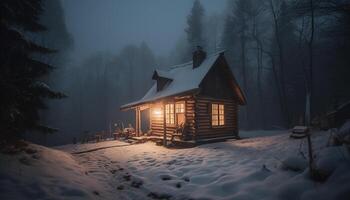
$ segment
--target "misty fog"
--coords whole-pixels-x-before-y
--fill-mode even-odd
[[[136,0],[104,0],[103,2],[96,0],[79,1],[62,0],[62,5],[64,12],[66,24],[68,30],[74,39],[73,60],[79,60],[99,51],[114,52],[118,52],[125,46],[131,44],[138,44],[145,42],[157,56],[167,56],[175,46],[180,37],[184,37],[185,33],[186,19],[192,7],[193,1],[189,0],[179,0],[175,1],[169,0],[154,0],[150,1]],[[226,2],[225,0],[206,0],[201,1],[206,12],[206,16],[215,15],[221,15],[224,13]]]
[[[348,200],[350,192],[350,28],[350,0],[0,0],[0,199],[299,199],[327,199]]]
[[[348,34],[343,28],[349,20],[349,15],[340,11],[315,9],[315,19],[312,27],[308,8],[303,1],[292,0],[282,1],[200,0],[200,7],[203,11],[200,21],[200,28],[191,33],[189,17],[193,12],[194,0],[152,0],[148,1],[136,0],[53,0],[45,2],[45,8],[41,21],[49,30],[35,40],[59,52],[44,60],[57,68],[46,80],[53,88],[64,93],[69,97],[59,100],[48,101],[49,109],[41,112],[43,122],[59,130],[58,133],[32,139],[43,144],[52,145],[67,143],[97,132],[112,132],[114,124],[122,122],[125,126],[134,123],[134,111],[123,112],[118,109],[121,105],[141,98],[153,84],[151,77],[154,69],[166,69],[171,65],[183,63],[191,60],[193,46],[200,45],[210,54],[223,49],[236,78],[246,95],[248,104],[240,109],[240,129],[279,129],[302,123],[304,119],[306,95],[312,89],[312,108],[313,118],[332,109],[335,105],[350,98],[345,89],[349,82],[344,82],[347,62],[345,54],[348,48]],[[191,44],[189,35],[199,31],[199,42]],[[316,1],[317,5],[327,5],[327,1]],[[314,68],[310,76],[306,72]]]

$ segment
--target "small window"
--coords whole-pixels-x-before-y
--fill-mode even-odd
[[[224,125],[224,105],[219,105],[219,125]]]
[[[175,124],[174,106],[174,104],[166,104],[165,106],[166,124]]]
[[[222,104],[212,104],[212,114],[211,112],[212,118],[212,126],[221,126],[225,125],[224,109],[224,105]]]
[[[184,113],[185,111],[185,104],[183,102],[179,102],[175,104],[175,109],[176,113]]]

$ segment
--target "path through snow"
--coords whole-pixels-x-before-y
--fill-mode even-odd
[[[308,179],[307,170],[303,172],[288,171],[281,168],[281,161],[290,156],[298,156],[299,148],[307,155],[305,140],[290,139],[288,134],[279,134],[274,136],[246,139],[237,141],[233,140],[225,142],[209,144],[187,149],[167,149],[152,143],[148,143],[110,148],[83,154],[75,155],[81,165],[86,166],[88,175],[100,182],[107,183],[107,187],[100,194],[102,198],[135,199],[191,199],[307,199],[323,188]],[[313,137],[314,149],[317,151],[325,146],[329,135],[324,132],[317,134]],[[69,145],[59,148],[68,151],[85,149],[90,147],[84,146],[73,148]],[[119,144],[123,142],[113,142]]]

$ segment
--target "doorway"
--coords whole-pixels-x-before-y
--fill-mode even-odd
[[[179,101],[181,102],[176,102],[175,107],[176,120],[176,124],[177,126],[182,125],[184,124],[186,119],[185,118],[185,102],[183,101]]]

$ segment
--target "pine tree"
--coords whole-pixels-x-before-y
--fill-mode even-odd
[[[46,47],[58,50],[59,52],[43,58],[43,61],[48,61],[48,64],[55,66],[55,70],[48,76],[45,77],[45,82],[57,90],[65,90],[65,93],[71,97],[63,101],[46,101],[48,109],[40,113],[40,116],[42,123],[49,124],[59,129],[58,133],[44,139],[45,144],[52,144],[60,139],[64,133],[71,132],[67,123],[67,115],[71,117],[75,115],[68,112],[77,112],[73,109],[64,109],[70,105],[68,104],[73,104],[73,99],[68,87],[68,80],[76,76],[76,74],[72,73],[73,67],[70,66],[70,56],[72,52],[73,43],[73,39],[66,25],[64,11],[60,0],[46,0],[42,2],[44,11],[40,17],[40,23],[48,29],[44,33],[40,33],[40,35],[35,42]],[[31,137],[27,138],[31,140]],[[36,140],[38,143],[40,140]]]
[[[65,96],[59,92],[52,91],[48,85],[41,81],[43,77],[53,70],[53,67],[34,58],[44,54],[54,53],[54,51],[36,44],[28,39],[27,36],[39,33],[47,30],[44,26],[38,23],[39,17],[43,10],[41,0],[3,0],[0,5],[0,42],[1,46],[0,51],[0,90],[1,94],[0,103],[0,128],[1,138],[6,139],[12,139],[17,138],[26,131],[34,130],[45,133],[50,133],[56,130],[39,123],[39,110],[47,108],[43,100],[47,98],[61,98]]]
[[[234,24],[232,12],[233,12],[233,8],[232,1],[228,1],[228,4],[230,11],[226,17],[225,20],[223,34],[221,44],[222,47],[229,50],[232,49],[233,49],[234,46],[236,41],[235,40],[237,37]]]
[[[249,98],[250,94],[250,91],[248,91],[248,74],[247,70],[248,66],[247,59],[247,48],[249,40],[249,18],[251,15],[252,0],[238,0],[236,1],[229,1],[229,12],[226,18],[222,42],[222,46],[228,50],[228,55],[234,59],[240,61],[231,66],[237,66],[237,71],[239,71],[242,77],[241,82],[242,88]],[[243,120],[246,124],[242,123],[243,127],[247,127],[250,122],[248,117],[249,109],[248,105],[244,110],[244,120]]]
[[[186,55],[191,55],[190,53],[198,46],[204,46],[203,31],[203,23],[204,9],[199,0],[195,0],[192,8],[190,13],[187,18],[187,29],[186,27],[185,31],[187,34],[187,39],[189,47],[188,46],[188,51]]]

